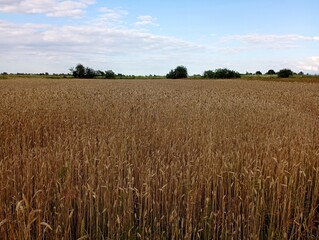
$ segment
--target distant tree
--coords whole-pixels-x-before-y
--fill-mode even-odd
[[[74,78],[84,78],[85,76],[86,71],[85,67],[81,64],[78,64],[75,68],[71,68],[70,71],[71,71]]]
[[[85,69],[85,78],[90,78],[90,79],[95,77],[96,75],[96,71],[94,69],[87,67]]]
[[[260,71],[256,71],[256,73],[254,74],[258,75],[262,75],[262,72]]]
[[[213,79],[215,75],[214,71],[210,70],[208,70],[204,72],[203,76],[204,78]]]
[[[266,74],[269,75],[275,75],[277,73],[273,70],[271,69],[269,70],[268,70]]]
[[[293,72],[289,69],[281,69],[278,73],[278,77],[281,78],[288,78],[293,75]]]
[[[89,67],[85,67],[81,64],[79,64],[74,68],[70,68],[70,72],[71,72],[74,78],[94,78],[99,75],[101,71],[96,71],[93,69]]]
[[[120,79],[125,78],[125,75],[120,73],[119,73],[116,75],[118,79],[119,77]]]
[[[8,75],[8,73],[6,72],[4,72],[0,75]]]
[[[178,66],[175,70],[175,74],[176,78],[187,78],[188,76],[187,68],[183,66]]]
[[[107,70],[109,71],[105,71],[104,77],[107,79],[115,79],[115,73],[111,70]]]
[[[303,76],[304,74],[302,71],[298,73],[298,75]]]
[[[171,70],[166,76],[167,79],[175,79],[175,74],[174,70]]]
[[[194,74],[192,77],[192,78],[197,79],[199,79],[203,77],[199,74]]]
[[[241,77],[240,73],[236,72],[237,71],[230,70],[226,68],[222,68],[224,69],[216,69],[215,72],[215,78],[220,79],[230,79],[239,78]]]
[[[203,75],[204,78],[217,79],[232,79],[239,78],[241,77],[240,73],[236,72],[237,71],[230,70],[226,68],[223,68],[219,69],[214,70],[216,71],[209,70],[205,71]]]
[[[105,74],[103,71],[99,70],[98,70],[95,72],[96,76],[104,76]]]
[[[187,68],[183,66],[179,66],[174,69],[176,70],[171,70],[166,76],[166,78],[170,79],[174,79],[187,78],[188,76]]]

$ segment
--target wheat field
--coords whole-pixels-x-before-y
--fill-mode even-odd
[[[232,80],[111,80],[6,79],[0,82],[0,239],[222,239],[319,239],[319,83],[302,83]]]

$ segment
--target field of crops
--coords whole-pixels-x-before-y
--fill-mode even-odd
[[[196,239],[319,239],[319,83],[278,82],[233,80],[102,80],[24,79],[0,79],[0,239]]]

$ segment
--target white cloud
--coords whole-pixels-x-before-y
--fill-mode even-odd
[[[0,8],[0,12],[11,13],[39,14],[44,14],[50,17],[68,17],[77,18],[83,16],[85,13],[85,9],[90,5],[96,2],[93,0],[34,0],[10,0],[12,1],[4,0],[0,1],[1,6]]]
[[[244,62],[241,53],[260,47],[273,48],[280,48],[295,47],[295,43],[303,41],[319,41],[319,37],[307,37],[299,35],[241,35],[229,36],[222,39],[222,43],[214,41],[211,45],[199,44],[168,36],[148,33],[146,26],[159,26],[156,22],[156,18],[148,15],[138,17],[136,23],[127,21],[128,12],[120,8],[100,8],[96,17],[90,20],[87,18],[74,24],[70,24],[62,26],[49,24],[17,24],[0,20],[0,49],[2,56],[0,63],[1,70],[10,72],[23,71],[27,72],[54,71],[67,72],[68,68],[79,62],[94,68],[103,70],[110,69],[124,73],[136,74],[146,72],[160,74],[164,74],[171,68],[177,65],[196,66],[195,72],[200,73],[202,70],[225,66],[230,62],[230,67],[240,71],[239,67],[245,70],[248,64],[253,70],[254,65],[260,66],[270,59],[256,63],[258,58]],[[0,0],[0,12],[17,13],[42,14],[52,17],[80,17],[84,15],[85,11],[95,0]],[[318,71],[318,57],[313,57],[299,63],[300,69],[310,69],[314,71]]]
[[[31,71],[23,69],[32,69],[40,65],[63,66],[66,72],[69,67],[79,62],[90,65],[95,68],[99,68],[99,65],[108,65],[116,71],[121,65],[126,65],[127,71],[131,71],[128,65],[135,66],[139,61],[141,69],[146,65],[161,66],[166,64],[168,69],[177,64],[185,64],[190,61],[193,61],[192,57],[203,54],[213,50],[205,46],[182,40],[172,37],[152,34],[140,29],[119,28],[99,25],[94,25],[90,24],[57,26],[52,25],[34,24],[16,24],[0,20],[0,47],[3,57],[0,62],[5,71],[13,71],[9,69],[15,68],[19,71]],[[41,71],[51,71],[48,68]],[[165,67],[163,70],[168,71]]]
[[[104,25],[112,26],[116,25],[117,26],[124,25],[124,19],[128,14],[128,12],[120,8],[108,8],[104,7],[99,9],[100,14],[98,14],[97,18],[92,21],[91,20],[91,24],[95,25],[99,25],[106,26]]]
[[[295,48],[299,46],[295,44],[302,41],[319,41],[319,37],[312,37],[293,34],[283,35],[267,35],[252,34],[248,35],[235,35],[224,37],[221,40],[222,43],[231,42],[240,42],[248,45],[252,45],[261,47],[277,49],[284,48]]]
[[[140,16],[139,15],[138,20],[135,24],[135,25],[140,26],[151,25],[155,26],[159,26],[159,25],[155,23],[156,19],[156,18],[151,17],[153,16],[148,16],[148,15],[146,16]]]
[[[90,22],[81,22],[81,24],[60,26],[48,24],[17,24],[0,20],[0,49],[2,56],[0,61],[1,71],[15,72],[20,71],[31,72],[50,71],[67,72],[68,68],[79,62],[97,69],[110,69],[127,74],[141,74],[146,72],[158,74],[164,74],[171,68],[180,64],[194,67],[194,72],[199,73],[203,70],[224,66],[231,60],[231,67],[239,71],[246,70],[247,65],[251,64],[251,69],[255,68],[253,64],[239,60],[241,52],[251,51],[249,47],[244,45],[232,46],[224,45],[204,45],[168,36],[153,34],[139,28],[131,28],[125,25],[124,17],[128,14],[122,9],[108,9],[100,9],[100,15],[95,25]],[[302,70],[311,67],[314,71],[318,65],[318,57],[300,63]],[[118,27],[118,23],[124,21],[122,26]],[[258,67],[263,63],[257,62]]]
[[[305,37],[300,35],[262,35],[253,34],[249,35],[236,35],[228,36],[223,38],[224,41],[228,41],[237,40],[246,42],[259,43],[271,42],[278,41],[283,41],[287,42],[303,40],[305,39]]]
[[[319,56],[312,56],[314,57],[310,57],[302,61],[300,61],[297,67],[302,70],[307,71],[314,72],[318,72],[319,70]]]
[[[88,47],[93,48],[101,47],[105,49],[109,52],[114,51],[118,52],[120,51],[124,53],[129,49],[128,53],[142,50],[167,51],[173,48],[176,49],[182,48],[185,50],[190,49],[201,48],[202,46],[198,45],[171,37],[156,35],[144,32],[145,31],[134,29],[121,29],[104,26],[99,26],[83,25],[81,26],[74,26],[52,27],[48,30],[42,32],[42,41],[53,44],[73,43],[85,45],[89,44]]]

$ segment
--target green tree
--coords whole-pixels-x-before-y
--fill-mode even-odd
[[[166,76],[167,79],[175,79],[175,74],[174,70],[171,70]]]
[[[271,69],[267,71],[266,75],[274,75],[277,73],[272,69]]]
[[[187,68],[183,66],[179,66],[174,69],[176,70],[171,70],[166,76],[166,78],[170,79],[174,79],[187,78],[188,76]]]
[[[96,73],[94,69],[88,67],[86,68],[85,69],[85,78],[94,78],[96,75]]]
[[[293,75],[293,74],[292,70],[288,69],[281,69],[278,73],[278,77],[281,78],[288,78]]]
[[[239,78],[241,77],[240,73],[236,72],[237,71],[230,70],[226,68],[222,68],[218,69],[214,70],[216,71],[209,70],[205,71],[203,75],[204,78],[215,79],[230,79]]]
[[[204,72],[203,77],[205,78],[212,79],[216,76],[215,75],[214,71],[210,70],[208,70]]]
[[[106,79],[115,79],[115,74],[112,70],[108,70],[107,72],[106,70],[104,75]]]
[[[117,79],[118,78],[122,79],[125,78],[125,75],[120,73],[118,73],[117,75]]]
[[[254,74],[258,75],[262,75],[262,72],[260,71],[256,71],[256,73]]]
[[[71,68],[70,71],[71,71],[73,76],[75,77],[73,78],[84,78],[85,76],[85,68],[82,64],[78,64],[75,68]]]
[[[102,77],[101,76],[103,77],[105,74],[103,71],[99,70],[96,71],[96,76]]]

